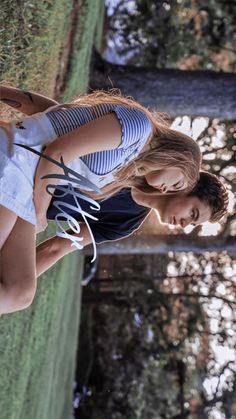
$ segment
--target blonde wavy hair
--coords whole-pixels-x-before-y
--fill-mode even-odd
[[[151,172],[168,168],[180,168],[186,179],[188,186],[188,190],[192,189],[198,181],[201,162],[201,153],[198,145],[191,137],[170,128],[168,123],[166,114],[151,111],[131,98],[122,96],[119,90],[113,89],[108,92],[99,90],[89,94],[82,95],[71,102],[56,106],[54,109],[78,107],[78,106],[89,107],[93,108],[96,117],[96,106],[103,104],[111,104],[122,105],[142,111],[149,119],[152,125],[152,132],[147,142],[151,146],[149,150],[142,152],[136,157],[114,174],[115,181],[103,187],[100,194],[85,191],[86,193],[96,199],[105,199],[120,191],[123,187],[135,187],[144,192],[160,195],[160,193],[146,182],[145,175]]]

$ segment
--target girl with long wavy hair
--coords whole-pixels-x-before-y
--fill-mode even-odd
[[[46,159],[21,146],[27,145],[40,152],[45,147],[44,153],[53,160],[60,161],[61,157],[66,165],[92,182],[101,191],[97,193],[83,186],[82,192],[96,199],[107,198],[125,187],[134,187],[144,192],[156,194],[167,192],[176,192],[194,187],[198,179],[201,162],[201,155],[199,147],[193,139],[168,127],[161,114],[152,112],[130,98],[126,98],[115,92],[106,93],[99,91],[78,98],[71,103],[55,106],[45,112],[35,114],[17,122],[2,126],[0,148],[0,228],[1,236],[0,241],[1,257],[5,260],[0,279],[0,313],[21,310],[31,303],[36,289],[35,268],[35,227],[37,223],[37,231],[42,231],[47,224],[46,213],[52,197],[46,191],[48,180],[41,177],[62,174],[62,169]],[[20,256],[17,271],[11,270],[12,279],[8,276],[10,260],[9,249]],[[49,182],[56,185],[58,181],[55,177]]]

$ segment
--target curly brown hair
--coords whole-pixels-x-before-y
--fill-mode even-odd
[[[222,218],[227,212],[227,209],[229,201],[228,193],[223,183],[219,180],[217,176],[211,173],[205,171],[201,171],[200,174],[199,179],[197,184],[193,190],[189,192],[188,196],[196,196],[207,205],[211,208],[211,216],[209,221],[213,223],[215,222],[219,222]]]

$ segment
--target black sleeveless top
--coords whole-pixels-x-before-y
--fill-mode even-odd
[[[99,211],[90,209],[90,204],[86,201],[78,199],[80,205],[83,211],[84,211],[95,216],[98,220],[87,219],[93,234],[96,243],[100,243],[106,241],[118,240],[130,234],[139,227],[151,210],[138,204],[132,199],[131,190],[127,188],[125,188],[112,197],[99,202],[101,208]],[[53,220],[61,211],[54,206],[53,201],[57,200],[68,203],[72,205],[76,205],[73,196],[69,194],[61,198],[52,198],[52,200],[47,213],[47,218]],[[65,207],[65,211],[72,216],[78,221],[84,221],[80,213],[74,210],[69,209]],[[59,193],[57,190],[56,192],[57,196]]]

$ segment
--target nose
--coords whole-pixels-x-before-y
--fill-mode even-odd
[[[180,220],[180,224],[182,228],[184,228],[188,226],[190,224],[191,220],[189,219],[181,218]]]
[[[161,187],[159,187],[160,192],[164,194],[165,193],[167,192],[167,186],[164,184],[162,184]]]
[[[187,227],[190,223],[190,221],[188,220],[185,219],[187,218],[181,218],[180,220],[180,224],[182,228],[183,228]]]

